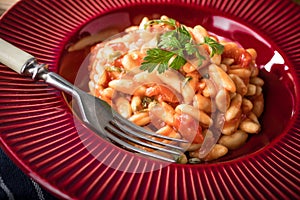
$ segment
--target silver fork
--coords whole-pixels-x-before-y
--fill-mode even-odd
[[[175,144],[182,143],[189,143],[185,140],[181,139],[172,138],[154,133],[136,125],[123,117],[113,110],[109,104],[102,100],[86,93],[69,82],[56,73],[47,70],[47,65],[38,63],[34,57],[0,38],[0,62],[1,62],[21,75],[31,76],[31,78],[36,80],[41,79],[47,83],[71,95],[76,100],[75,104],[81,117],[81,120],[103,138],[108,139],[117,144],[131,151],[169,162],[176,162],[179,157],[183,154],[184,150],[183,148]],[[152,150],[151,152],[138,147],[141,146]],[[170,141],[167,143],[163,142],[160,140],[165,140]],[[153,153],[156,152],[163,152],[163,154]]]

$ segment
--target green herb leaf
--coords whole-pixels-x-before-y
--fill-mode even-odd
[[[167,19],[169,20],[159,20],[161,19],[155,20],[151,20],[147,22],[144,26],[144,30],[145,29],[149,26],[153,25],[154,24],[162,24],[169,25],[175,28],[177,27],[176,20],[175,20],[171,18]]]
[[[201,61],[198,63],[201,64],[203,59],[206,57],[200,56],[197,45],[194,44],[191,36],[186,28],[182,25],[175,29],[162,34],[159,39],[158,48],[151,49],[147,51],[147,54],[142,65],[140,69],[145,70],[151,72],[157,67],[158,73],[162,73],[169,68],[173,69],[178,70],[187,62],[185,57],[189,56],[193,56]],[[174,58],[173,59],[170,64],[170,58]]]
[[[157,48],[149,49],[140,69],[150,72],[157,68],[158,72],[162,73],[169,68],[173,69],[178,70],[187,62],[186,58],[191,59],[198,59],[198,66],[201,66],[204,59],[206,59],[205,56],[200,54],[199,49],[199,45],[208,44],[212,51],[210,56],[212,57],[216,54],[222,54],[224,50],[224,46],[219,43],[213,39],[208,37],[204,38],[204,44],[196,44],[193,40],[191,35],[185,26],[179,24],[173,19],[169,18],[168,20],[152,20],[148,22],[145,26],[145,28],[150,25],[155,24],[165,24],[174,27],[174,29],[164,33],[160,36]],[[169,59],[173,59],[171,63]]]
[[[177,28],[178,32],[186,36],[184,39],[192,40],[191,39],[191,35],[190,34],[184,25],[182,25]]]
[[[173,68],[171,69],[179,70],[181,66],[182,66],[187,62],[184,58],[173,52],[172,52],[157,48],[153,48],[148,50],[140,69],[145,71],[152,72],[156,67],[158,72],[161,73],[165,72],[168,68]],[[173,60],[170,59],[174,58],[173,59]]]
[[[171,63],[169,67],[176,70],[179,70],[181,67],[182,66],[187,62],[184,58],[178,55],[177,55]]]
[[[147,55],[144,57],[144,61],[141,66],[140,69],[145,71],[152,72],[156,67],[159,73],[163,73],[168,67],[168,63],[171,58],[175,55],[173,52],[166,51],[158,48],[152,48],[154,49],[150,49],[147,51]]]
[[[169,50],[179,49],[182,48],[182,45],[178,39],[178,35],[176,31],[170,31],[165,33],[160,36],[160,40],[158,46],[158,47]]]
[[[188,55],[193,55],[197,52],[197,48],[194,47],[196,46],[191,43],[186,43],[185,45],[185,49]]]
[[[220,55],[222,54],[224,50],[224,46],[213,39],[209,37],[205,36],[207,37],[204,37],[204,43],[206,44],[210,47],[212,51],[211,50],[211,55],[209,56],[213,57],[216,54]]]
[[[148,107],[150,103],[155,102],[155,100],[149,97],[146,97],[146,96],[142,98],[142,108],[144,109],[148,108]]]

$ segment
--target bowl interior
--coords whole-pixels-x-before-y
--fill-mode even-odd
[[[257,65],[261,69],[260,76],[264,79],[265,83],[263,89],[265,100],[265,110],[260,120],[262,125],[262,129],[260,133],[256,135],[252,135],[244,146],[235,151],[231,151],[224,157],[213,162],[220,162],[234,160],[259,151],[286,133],[290,125],[297,105],[296,92],[298,86],[294,84],[294,77],[296,77],[293,67],[286,58],[283,52],[264,34],[254,27],[244,24],[238,19],[223,15],[212,10],[206,10],[196,7],[184,7],[181,5],[173,5],[168,7],[153,5],[145,6],[132,6],[116,10],[107,14],[101,15],[87,23],[71,37],[60,60],[60,64],[59,73],[64,77],[82,89],[88,91],[89,72],[87,68],[88,64],[88,56],[91,45],[87,45],[80,49],[70,52],[67,49],[83,38],[95,35],[100,32],[111,29],[121,32],[127,27],[139,24],[140,20],[145,16],[151,18],[166,15],[175,19],[188,26],[194,26],[199,24],[205,27],[209,32],[219,36],[236,42],[245,48],[255,48],[258,54]]]

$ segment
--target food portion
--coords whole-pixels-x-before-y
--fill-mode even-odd
[[[133,26],[126,29],[124,33],[110,40],[96,45],[92,48],[89,67],[90,73],[90,79],[89,86],[91,94],[106,101],[119,113],[124,117],[136,124],[159,134],[187,140],[190,144],[178,144],[186,146],[185,159],[178,159],[179,162],[195,163],[214,160],[226,155],[229,151],[239,149],[247,140],[249,135],[259,133],[261,126],[258,119],[262,114],[264,106],[264,99],[262,89],[264,82],[259,76],[259,70],[256,65],[257,52],[253,49],[244,49],[236,43],[229,41],[220,41],[218,37],[208,33],[206,29],[200,25],[193,27],[188,27],[171,18],[163,16],[159,19],[150,20],[145,17],[139,26]]]

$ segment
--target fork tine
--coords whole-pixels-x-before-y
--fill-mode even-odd
[[[135,132],[129,129],[128,131],[126,128],[126,127],[117,125],[113,122],[110,123],[111,126],[105,126],[115,133],[131,141],[140,145],[148,147],[154,149],[163,151],[167,153],[176,154],[180,155],[180,153],[176,151],[172,151],[165,148],[158,147],[141,141],[132,137],[127,134],[124,134],[127,133],[131,134],[137,138],[145,140],[162,146],[167,147],[178,150],[182,152],[184,151],[184,149],[178,146],[166,143],[152,139],[141,134]],[[124,132],[121,131],[126,131]]]
[[[125,140],[120,139],[112,134],[111,134],[109,130],[106,130],[106,136],[112,140],[113,141],[117,143],[125,148],[130,150],[141,154],[147,156],[151,157],[165,161],[170,162],[176,162],[176,158],[173,159],[165,157],[161,155],[156,154],[142,149],[132,145],[127,142],[123,141]],[[151,147],[153,147],[152,145]]]
[[[157,146],[146,143],[140,140],[136,139],[132,137],[128,137],[128,135],[119,130],[113,126],[108,126],[105,128],[109,129],[109,131],[114,133],[125,138],[130,141],[142,146],[144,146],[153,149],[161,151],[167,153],[177,155],[179,156],[181,153],[177,151],[172,150]],[[166,146],[165,142],[160,144]],[[170,145],[172,148],[177,146]]]
[[[151,136],[156,137],[162,139],[170,140],[171,141],[185,143],[189,143],[188,141],[183,139],[173,138],[166,136],[158,134],[155,133],[147,130],[146,129],[136,125],[128,120],[128,119],[123,118],[122,116],[117,113],[112,114],[114,115],[115,122],[118,124],[116,125],[122,127],[126,127],[123,131],[127,132],[127,131],[136,136],[137,136],[136,132]],[[127,128],[128,127],[130,128]]]

